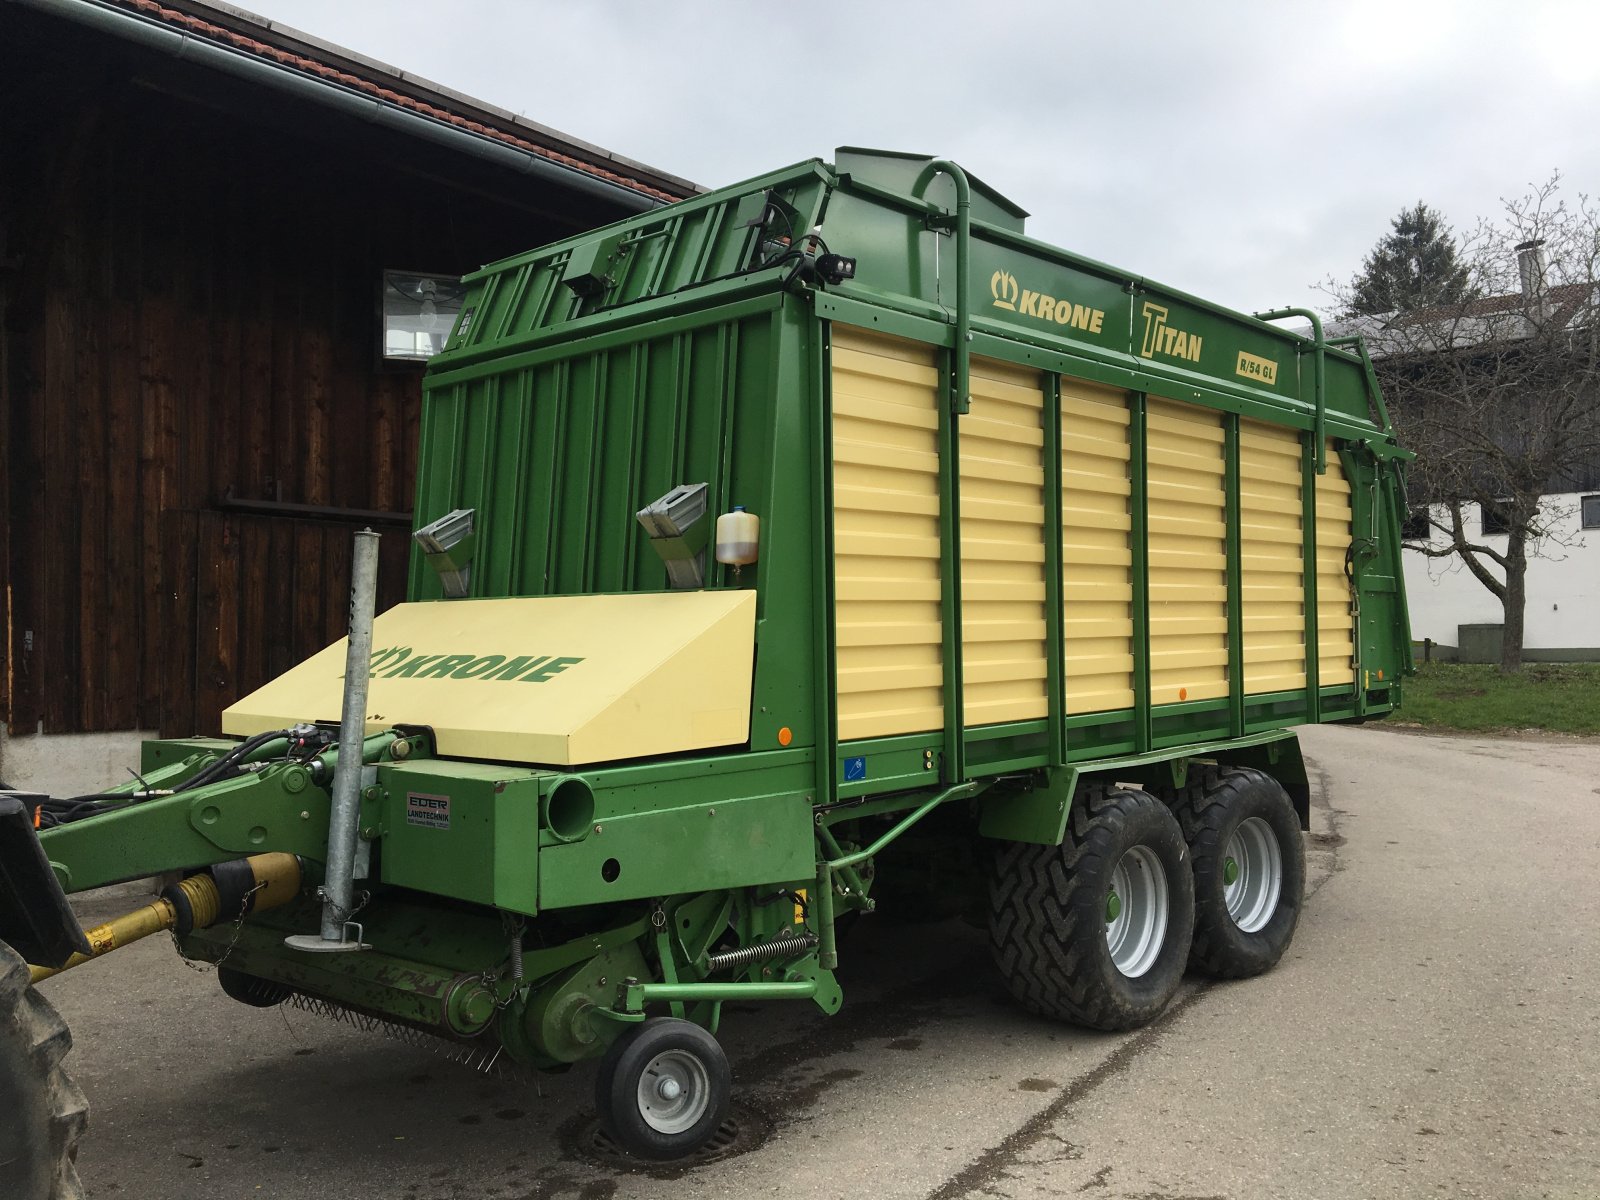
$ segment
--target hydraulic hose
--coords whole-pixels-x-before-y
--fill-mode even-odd
[[[110,792],[63,798],[46,798],[35,805],[35,819],[38,829],[49,829],[138,803],[143,797],[133,794]],[[217,782],[235,772],[240,764],[261,749],[275,741],[288,739],[291,731],[279,730],[253,735],[170,791],[174,794],[190,791]]]

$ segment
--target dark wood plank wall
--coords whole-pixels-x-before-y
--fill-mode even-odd
[[[249,689],[280,674],[341,636],[348,611],[351,541],[361,523],[291,520],[234,513],[173,511],[165,514],[165,537],[173,584],[160,598],[162,624],[158,684],[161,730],[217,730],[222,709]],[[409,538],[405,530],[388,530],[380,546],[379,595],[396,599],[404,595]],[[330,714],[305,714],[313,720]]]
[[[295,137],[137,80],[114,61],[87,83],[13,79],[0,102],[35,85],[28,122],[7,123],[0,242],[0,438],[4,439],[5,586],[0,587],[0,629],[10,636],[0,688],[0,716],[16,733],[158,728],[169,734],[215,731],[221,706],[342,634],[351,526],[226,513],[227,497],[403,512],[412,504],[421,371],[379,361],[377,305],[382,268],[459,272],[573,230],[408,168],[362,144]],[[382,604],[402,600],[405,529],[386,528]]]

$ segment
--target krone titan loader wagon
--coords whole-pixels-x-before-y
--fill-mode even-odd
[[[1187,969],[1233,978],[1268,970],[1289,946],[1302,902],[1309,791],[1293,725],[1378,718],[1397,707],[1412,662],[1399,556],[1404,462],[1362,346],[1268,325],[1291,310],[1245,316],[1026,238],[1023,210],[950,162],[850,148],[484,268],[426,379],[409,600],[371,619],[372,534],[355,545],[351,635],[227,709],[221,736],[147,742],[137,781],[71,801],[14,793],[0,800],[0,1149],[9,1197],[67,1195],[83,1103],[58,1068],[68,1039],[36,983],[163,928],[239,1002],[342,1008],[544,1070],[591,1059],[602,1122],[636,1156],[689,1155],[717,1131],[730,1105],[730,1069],[715,1037],[724,1004],[771,1000],[838,1009],[842,918],[900,904],[927,911],[985,910],[996,970],[1026,1009],[1098,1029],[1127,1029],[1158,1017]],[[150,907],[85,933],[65,895],[163,871],[184,876]]]

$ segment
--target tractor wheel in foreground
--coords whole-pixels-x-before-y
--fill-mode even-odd
[[[292,989],[286,985],[247,974],[225,966],[218,966],[216,972],[219,984],[226,995],[239,1002],[256,1008],[269,1008],[280,1004],[292,994]]]
[[[686,1020],[654,1017],[627,1031],[614,1043],[600,1063],[596,1094],[601,1123],[617,1144],[630,1153],[646,1159],[669,1160],[692,1154],[709,1140],[726,1120],[731,1098],[731,1074],[725,1054],[715,1038],[703,1028]]]
[[[8,946],[0,942],[0,1191],[10,1200],[79,1200],[83,1194],[75,1166],[76,1143],[87,1123],[87,1102],[60,1065],[72,1042],[66,1024],[30,982],[27,964]]]
[[[1029,1010],[1101,1030],[1124,1030],[1148,1023],[1163,1011],[1182,980],[1194,921],[1193,882],[1181,828],[1166,805],[1146,792],[1092,784],[1075,802],[1066,841],[1058,847],[1005,842],[995,856],[990,888],[990,938],[994,958],[1012,994]]]
[[[1293,938],[1304,894],[1305,876],[1303,843],[1298,818],[1290,799],[1276,779],[1252,768],[1225,768],[1208,771],[1175,795],[1174,808],[1187,837],[1194,874],[1196,922],[1190,965],[1217,978],[1243,978],[1263,973],[1278,962]]]

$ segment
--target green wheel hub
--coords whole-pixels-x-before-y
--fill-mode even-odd
[[[1122,902],[1115,890],[1108,892],[1106,906],[1106,922],[1115,922],[1122,910]]]
[[[1223,866],[1223,881],[1225,885],[1233,885],[1238,879],[1241,870],[1235,857],[1230,856],[1225,859]]]

